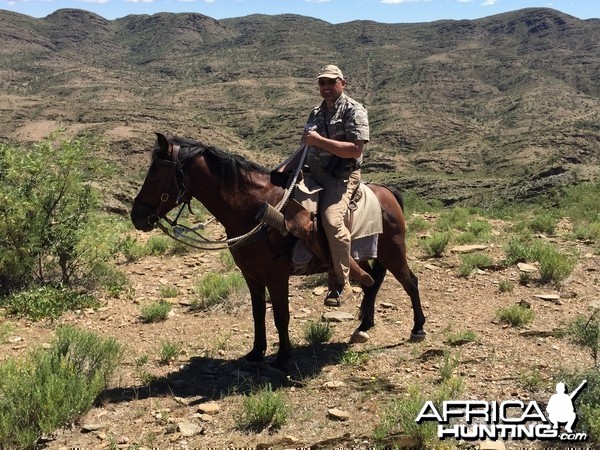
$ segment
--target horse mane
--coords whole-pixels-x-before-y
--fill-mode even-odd
[[[258,164],[250,161],[238,154],[232,154],[219,148],[207,145],[199,141],[187,137],[173,136],[169,135],[167,138],[171,143],[181,146],[181,151],[180,160],[184,165],[198,155],[202,154],[211,172],[222,181],[225,186],[230,190],[237,189],[243,190],[248,187],[252,173],[257,173],[268,175],[271,171]],[[157,150],[155,147],[154,151],[156,155]]]

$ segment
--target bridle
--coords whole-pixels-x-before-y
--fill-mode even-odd
[[[168,175],[165,180],[163,188],[159,198],[159,202],[155,209],[155,212],[147,217],[147,223],[153,227],[160,226],[159,222],[162,218],[172,227],[176,227],[179,219],[186,205],[191,213],[191,208],[190,204],[192,197],[185,183],[184,164],[189,158],[186,157],[182,162],[180,156],[181,149],[179,145],[173,145],[171,152],[171,159],[168,160],[155,156],[152,164],[156,164],[163,168],[168,170]],[[174,183],[178,192],[173,209],[180,205],[181,206],[174,220],[166,216],[165,205],[169,202],[171,188]],[[149,209],[155,207],[139,199],[135,201]],[[193,154],[193,156],[197,156],[202,153],[203,149],[199,152]]]
[[[171,159],[167,160],[155,156],[152,164],[158,164],[170,170],[154,214],[148,216],[147,221],[150,226],[160,228],[163,232],[175,240],[191,247],[203,250],[216,250],[229,249],[250,243],[256,237],[258,232],[265,229],[265,223],[260,223],[251,230],[243,235],[224,240],[214,241],[207,239],[196,231],[205,227],[202,223],[194,229],[177,223],[185,207],[193,214],[190,204],[192,196],[186,186],[184,169],[185,163],[203,154],[206,148],[199,147],[181,159],[181,146],[172,143],[171,152]],[[274,210],[279,211],[285,206],[292,193],[308,150],[308,146],[303,146],[302,156],[291,182],[279,203],[275,206]],[[166,215],[168,211],[163,211],[170,197],[170,188],[174,182],[178,191],[174,208],[181,205],[175,219],[171,220]],[[150,209],[154,207],[136,198],[136,202]],[[170,225],[171,230],[161,223],[162,218]]]

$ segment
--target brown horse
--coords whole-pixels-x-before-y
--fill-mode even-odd
[[[274,364],[282,368],[291,356],[289,336],[289,278],[292,273],[292,249],[295,238],[290,235],[284,237],[279,231],[259,224],[255,217],[265,201],[274,206],[284,196],[284,189],[278,179],[282,174],[267,170],[242,158],[186,138],[172,137],[157,134],[157,144],[154,149],[152,162],[144,183],[133,204],[131,219],[137,230],[151,231],[170,210],[195,198],[203,204],[225,228],[227,235],[235,245],[230,246],[231,252],[247,283],[251,297],[254,325],[254,346],[245,359],[255,362],[262,361],[267,347],[265,323],[267,288],[272,304],[275,324],[279,335],[279,350]],[[423,328],[425,320],[420,301],[417,278],[407,266],[405,239],[406,228],[400,195],[395,189],[369,184],[381,204],[383,217],[383,233],[379,236],[377,259],[370,264],[366,261],[360,263],[361,267],[371,275],[375,282],[369,287],[362,285],[361,322],[356,332],[366,333],[374,324],[375,298],[388,270],[393,274],[410,297],[414,314],[411,340],[421,340],[426,336]],[[234,237],[245,236],[252,230],[258,230],[243,241],[236,241]]]

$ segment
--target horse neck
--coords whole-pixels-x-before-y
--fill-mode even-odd
[[[283,190],[271,183],[269,175],[258,172],[251,172],[250,180],[245,184],[245,189],[231,188],[226,186],[220,178],[211,172],[203,159],[199,158],[197,163],[192,167],[189,173],[191,192],[194,198],[201,202],[212,215],[224,226],[228,236],[232,237],[246,233],[258,224],[255,216],[265,201],[274,204],[283,196]]]

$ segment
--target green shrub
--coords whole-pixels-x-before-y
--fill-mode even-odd
[[[600,221],[590,222],[592,223],[580,224],[576,226],[575,233],[575,237],[578,239],[590,240],[596,242],[600,242]]]
[[[164,365],[166,365],[177,359],[177,358],[181,352],[181,345],[175,342],[169,341],[168,340],[162,342],[160,350],[160,355],[159,362]]]
[[[58,329],[50,350],[37,350],[29,354],[24,361],[9,359],[0,363],[0,448],[34,448],[38,439],[45,435],[49,435],[61,426],[65,426],[82,416],[91,408],[97,396],[102,392],[119,362],[122,352],[120,345],[113,339],[103,339],[91,333],[64,326]]]
[[[169,236],[158,234],[152,234],[149,238],[146,244],[146,253],[149,255],[160,256],[165,254],[171,249],[173,241]]]
[[[315,344],[323,343],[329,341],[333,335],[333,331],[331,327],[329,322],[317,321],[309,321],[306,325],[304,332],[304,336],[307,342],[314,345]]]
[[[245,282],[243,276],[238,272],[234,272],[223,274],[218,274],[213,272],[209,272],[205,274],[193,288],[195,296],[192,302],[192,309],[198,309],[205,310],[225,302],[230,296],[236,292],[240,292],[245,286]]]
[[[471,330],[466,330],[466,331],[455,333],[449,334],[446,340],[448,345],[455,346],[463,345],[470,342],[477,342],[479,339],[476,333]]]
[[[534,232],[546,234],[553,235],[555,231],[557,223],[557,218],[550,214],[537,214],[529,223],[529,228]]]
[[[481,269],[493,266],[493,261],[489,255],[480,253],[475,253],[471,254],[468,254],[461,256],[461,264],[459,268],[459,274],[464,277],[468,276],[476,269]]]
[[[356,367],[361,365],[367,362],[370,358],[368,352],[364,351],[357,351],[349,349],[342,353],[340,360],[343,364]]]
[[[515,304],[497,311],[497,316],[501,322],[505,323],[513,327],[521,327],[526,325],[532,322],[535,316],[533,309],[519,304]]]
[[[244,430],[259,432],[266,428],[273,430],[279,429],[285,422],[289,413],[289,408],[284,397],[281,393],[273,391],[270,384],[254,393],[244,397],[241,413],[236,416],[236,423],[238,428]]]
[[[161,300],[152,303],[141,308],[141,318],[143,322],[148,323],[154,323],[163,321],[167,319],[170,312],[172,308],[172,305],[165,301]]]
[[[506,280],[501,280],[498,285],[500,293],[512,292],[514,289],[514,285],[515,284],[510,281]]]
[[[84,139],[73,139],[55,143],[49,140],[28,147],[0,146],[0,294],[5,294],[28,287],[34,282],[45,284],[49,282],[74,283],[90,274],[98,258],[108,259],[113,254],[103,245],[98,245],[98,240],[113,237],[98,225],[98,217],[94,212],[98,206],[98,197],[89,181],[96,181],[106,173],[90,151],[90,142]]]
[[[596,364],[598,363],[598,357],[600,354],[600,314],[597,309],[589,318],[581,315],[577,316],[569,325],[566,330],[572,341],[581,347],[588,348]]]
[[[533,369],[521,374],[520,379],[522,386],[529,391],[538,391],[542,384],[542,378],[538,368],[533,368]]]
[[[461,207],[455,207],[442,213],[438,218],[436,222],[435,228],[440,231],[460,230],[464,231],[468,229],[469,223],[472,213],[469,209]]]
[[[519,238],[511,238],[507,244],[504,249],[505,253],[505,258],[506,264],[511,265],[520,262],[532,261],[533,257],[534,249],[533,251],[531,244],[528,243]]]
[[[430,228],[429,222],[423,218],[418,216],[412,216],[407,222],[407,228],[409,233],[413,234],[422,232]]]
[[[450,351],[444,351],[442,362],[439,367],[439,373],[442,381],[444,382],[450,380],[452,377],[453,373],[459,365],[460,361],[459,357],[451,355]]]
[[[159,294],[161,298],[174,298],[178,296],[180,292],[178,287],[177,286],[169,285],[161,285],[159,288]]]
[[[400,434],[406,435],[414,439],[418,448],[426,448],[437,439],[437,424],[433,422],[416,423],[415,419],[419,414],[425,403],[429,400],[420,386],[413,385],[408,388],[407,395],[392,401],[387,404],[384,410],[379,423],[374,431],[374,438],[377,442],[382,443],[389,437]]]
[[[446,248],[450,241],[451,235],[449,232],[436,232],[432,236],[425,238],[422,242],[422,246],[428,258],[438,258],[442,256]]]
[[[236,267],[236,265],[232,255],[230,251],[228,250],[224,250],[219,253],[219,260],[221,264],[223,267],[224,271],[228,272],[233,271]]]
[[[14,293],[0,300],[0,306],[4,306],[10,315],[23,316],[35,321],[47,318],[59,318],[65,311],[85,308],[94,308],[99,306],[98,302],[93,296],[75,291],[71,289],[59,287],[44,286]]]
[[[559,284],[571,275],[576,265],[577,261],[575,257],[565,254],[552,245],[546,244],[548,245],[538,245],[536,248],[535,257],[541,266],[539,268],[542,282],[552,282]]]
[[[597,201],[600,196],[600,181],[593,181],[595,182],[583,183],[568,187],[562,195],[558,198],[560,207],[564,214],[579,222],[589,223],[598,222],[600,219],[600,202]]]

